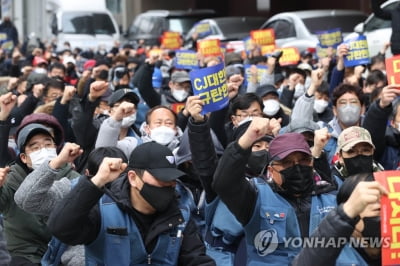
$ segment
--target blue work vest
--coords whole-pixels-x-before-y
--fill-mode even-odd
[[[364,266],[368,266],[368,263],[366,263],[362,256],[353,248],[349,246],[349,244],[345,245],[347,246],[344,246],[336,261],[336,266],[345,265]]]
[[[236,249],[240,238],[244,232],[242,225],[237,220],[224,203],[217,196],[211,203],[207,204],[205,209],[206,229],[207,232],[205,240],[206,249],[206,253],[215,260],[217,265],[229,266],[234,264]]]
[[[244,227],[246,238],[248,265],[288,265],[300,251],[300,247],[289,245],[285,248],[285,239],[292,238],[300,238],[301,236],[297,217],[294,209],[289,202],[277,193],[274,192],[268,184],[259,182],[255,185],[258,191],[258,196],[253,215],[248,224]],[[312,196],[311,204],[309,230],[311,234],[321,221],[330,211],[336,207],[336,196],[329,194],[320,194],[322,195]]]
[[[183,222],[169,231],[164,233],[159,236],[154,250],[150,253],[147,252],[140,233],[132,218],[126,213],[120,210],[116,203],[106,194],[100,199],[100,211],[102,222],[100,231],[95,241],[85,247],[86,265],[141,265],[145,264],[158,265],[177,265],[182,240],[183,232],[190,217],[190,210],[185,205],[180,209],[184,218]]]

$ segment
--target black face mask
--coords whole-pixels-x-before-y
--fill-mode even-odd
[[[260,176],[268,163],[269,163],[269,155],[267,150],[259,150],[261,151],[252,152],[248,160],[247,166],[247,170],[248,174],[256,176]]]
[[[363,237],[370,238],[380,238],[381,234],[381,230],[380,221],[381,221],[380,216],[376,216],[372,217],[364,217],[363,219],[364,225],[364,229],[362,232]]]
[[[158,187],[150,185],[146,183],[145,182],[142,188],[139,193],[157,212],[162,212],[166,210],[174,199],[175,197],[175,188],[173,187]]]
[[[364,104],[365,106],[369,106],[370,105],[371,97],[371,93],[365,93],[363,94]]]
[[[304,165],[297,164],[281,171],[280,172],[282,179],[282,188],[286,190],[287,193],[291,195],[296,194],[307,195],[313,191],[314,183],[313,177],[314,175],[313,171],[313,167]]]
[[[122,89],[130,89],[129,85],[128,84],[125,84],[121,85],[116,85],[114,88],[115,91]]]
[[[345,166],[346,169],[349,176],[352,175],[360,173],[372,173],[373,171],[373,157],[372,156],[358,155],[352,158],[343,158]]]

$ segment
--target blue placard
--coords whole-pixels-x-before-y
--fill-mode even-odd
[[[197,54],[195,51],[189,50],[178,50],[173,61],[174,67],[178,69],[188,69],[186,70],[198,69],[199,67],[198,61]]]
[[[224,65],[225,64],[221,63],[214,66],[191,71],[190,76],[194,95],[199,95],[204,102],[202,113],[203,114],[219,110],[227,106],[229,102],[226,75]]]
[[[251,38],[249,35],[247,38],[246,36],[243,40],[244,44],[244,48],[247,55],[251,54],[250,53]]]
[[[200,39],[212,34],[212,31],[211,26],[209,22],[199,22],[194,25],[195,29],[195,32],[198,33],[198,38],[200,38]]]
[[[370,60],[368,48],[368,44],[365,36],[364,35],[360,35],[356,37],[345,41],[344,43],[348,46],[349,50],[348,54],[344,57],[344,63],[345,67],[353,67],[353,66],[369,64]]]
[[[260,83],[261,81],[262,76],[267,72],[267,66],[263,65],[256,65],[258,71],[257,72],[257,82]],[[250,69],[252,65],[249,64],[245,64],[244,66],[245,80],[245,84],[248,84],[250,81],[251,76]]]
[[[320,46],[320,47],[324,48],[333,47],[335,48],[343,41],[341,29],[339,28],[334,28],[336,29],[332,29],[324,31],[317,31],[316,34],[318,38]]]

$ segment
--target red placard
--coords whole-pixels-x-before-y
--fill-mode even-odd
[[[385,187],[390,194],[381,197],[381,236],[384,240],[382,247],[382,266],[396,265],[400,265],[400,171],[383,171],[374,173],[375,179]]]
[[[206,40],[201,40],[197,41],[197,46],[198,52],[199,52],[204,56],[220,56],[222,53],[220,46],[220,40],[218,39],[204,39]]]
[[[297,48],[295,47],[288,47],[284,48],[280,48],[279,51],[280,49],[283,53],[279,61],[280,65],[284,66],[291,65],[297,65],[300,59],[300,54]]]
[[[397,55],[390,58],[386,58],[385,62],[386,66],[386,71],[388,83],[389,85],[396,84],[400,84],[400,55]]]
[[[259,45],[274,45],[275,43],[275,34],[274,29],[264,29],[262,30],[252,30],[250,33],[251,38],[253,41],[255,43]]]

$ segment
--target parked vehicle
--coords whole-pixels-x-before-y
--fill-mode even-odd
[[[365,21],[360,23],[356,25],[353,32],[347,37],[353,37],[359,34],[365,35],[367,39],[369,51],[370,56],[374,56],[380,51],[384,44],[389,42],[392,31],[391,24],[391,20],[384,20],[377,17],[372,13]],[[393,9],[399,4],[400,0],[390,0],[385,2],[381,6],[382,9],[389,10]],[[388,50],[386,56],[391,56],[392,54],[389,48]]]
[[[328,30],[336,28],[341,28],[342,34],[345,36],[351,32],[356,24],[366,19],[367,15],[361,11],[355,10],[305,10],[303,11],[285,12],[274,15],[261,26],[261,29],[272,28],[275,30],[276,43],[278,47],[297,47],[301,51],[315,49],[318,43],[318,39],[314,32],[325,30]]]
[[[120,32],[117,24],[111,13],[106,7],[105,1],[91,0],[80,1],[78,0],[48,0],[48,6],[50,9],[51,22],[50,26],[51,32],[57,39],[57,47],[59,50],[63,48],[63,44],[67,41],[71,44],[71,48],[78,47],[84,49],[97,49],[101,45],[107,49],[111,48],[116,40],[120,40]],[[47,39],[51,38],[43,38]]]
[[[178,32],[185,36],[192,26],[198,21],[205,18],[212,17],[216,15],[215,11],[210,9],[202,9],[194,10],[190,9],[188,10],[175,10],[171,11],[167,10],[149,10],[137,16],[132,23],[126,36],[129,42],[136,42],[140,40],[144,40],[146,44],[150,45],[159,44],[159,39],[163,32],[168,31]]]
[[[250,35],[250,31],[259,29],[262,24],[264,23],[265,19],[264,17],[238,16],[231,17],[220,17],[204,19],[199,22],[202,23],[208,23],[212,32],[204,38],[213,39],[219,39],[222,41],[236,40],[240,40]],[[187,35],[185,39],[187,39],[196,31],[195,27],[192,27]]]
[[[217,39],[221,40],[221,43],[226,44],[227,49],[237,52],[244,49],[244,44],[242,40],[250,35],[250,31],[259,29],[265,20],[265,17],[238,16],[234,16],[230,17],[220,17],[203,19],[198,23],[208,23],[210,26],[211,33],[203,38],[206,39]],[[194,25],[189,31],[185,37],[185,41],[189,40],[196,29]]]

